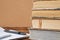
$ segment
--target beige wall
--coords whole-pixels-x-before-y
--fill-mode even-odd
[[[42,20],[42,29],[56,29],[60,30],[60,20]]]
[[[32,16],[39,16],[50,17],[60,17],[60,11],[32,11]]]
[[[56,30],[60,30],[60,20],[44,20],[34,19],[32,22],[32,26],[33,24],[32,28],[43,29],[49,29]]]
[[[60,8],[60,1],[38,1],[36,2],[33,3],[33,8]],[[55,16],[60,17],[60,11],[56,11],[48,10],[46,11],[44,10],[40,11],[32,11],[32,16],[45,16],[54,17]]]
[[[43,19],[42,18],[40,23],[42,24],[39,25],[38,25],[38,21],[36,20],[34,19],[32,20],[35,20],[35,21],[39,27],[40,25],[42,26],[39,28],[43,29],[55,29],[60,30],[60,20],[52,20],[46,19],[48,20]],[[38,1],[36,2],[33,3],[33,8],[60,8],[60,1]],[[47,17],[60,17],[60,11],[58,10],[42,10],[38,11],[32,11],[32,16],[36,16]],[[38,20],[39,20],[39,19],[38,18]],[[36,27],[37,27],[37,26],[36,25]]]
[[[60,7],[60,1],[38,1],[33,3],[33,8],[55,8]]]

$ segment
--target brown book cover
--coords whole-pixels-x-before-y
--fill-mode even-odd
[[[31,27],[31,26],[32,16],[31,18],[32,14],[32,0],[0,0],[0,26],[5,27]]]

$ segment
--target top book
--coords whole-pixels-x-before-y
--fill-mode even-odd
[[[31,23],[32,19],[31,20],[32,16],[32,0],[0,0],[0,26],[5,27],[31,27]]]

